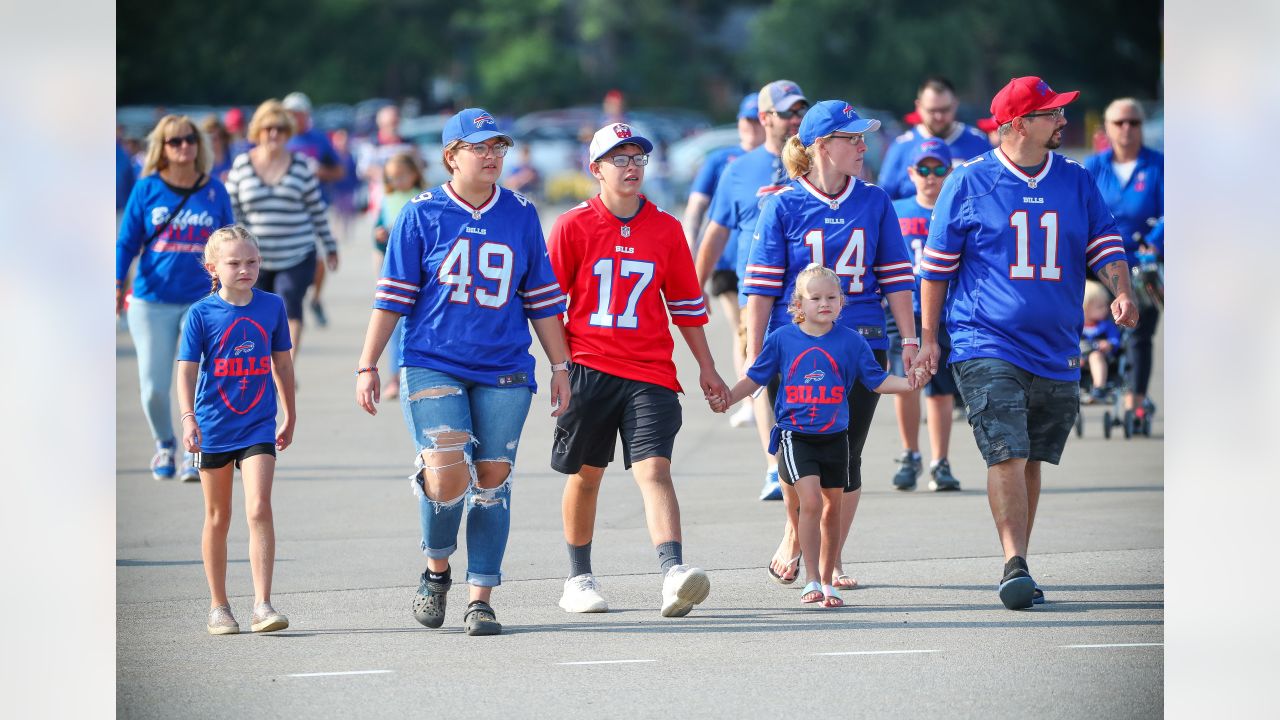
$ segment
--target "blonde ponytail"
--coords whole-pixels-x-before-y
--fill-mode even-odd
[[[782,151],[782,160],[789,177],[796,178],[804,175],[809,172],[812,161],[812,156],[809,149],[805,148],[797,136],[793,135],[786,142]]]

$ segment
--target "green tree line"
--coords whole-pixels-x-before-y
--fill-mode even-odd
[[[1161,95],[1162,4],[1151,0],[1128,3],[1086,0],[1015,3],[997,0],[888,2],[869,0],[653,0],[627,4],[612,0],[473,0],[468,4],[437,0],[229,0],[205,4],[150,0],[121,0],[117,5],[117,83],[119,104],[252,103],[296,89],[307,91],[315,102],[355,102],[368,97],[417,97],[431,104],[430,88],[444,81],[458,104],[479,104],[512,114],[597,101],[608,88],[621,88],[633,106],[672,106],[703,110],[721,118],[730,117],[741,94],[780,76],[799,82],[811,97],[841,97],[866,106],[908,109],[921,77],[938,72],[953,79],[962,97],[982,113],[992,93],[1013,75],[1038,74],[1058,89],[1082,89],[1084,103],[1095,108],[1120,94],[1151,98]]]

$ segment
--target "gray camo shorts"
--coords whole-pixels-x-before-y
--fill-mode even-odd
[[[992,358],[979,358],[952,364],[953,373],[968,411],[968,418],[981,454],[989,467],[1016,458],[1058,464],[1079,412],[1079,382],[1054,380],[1035,375],[1006,361]]]

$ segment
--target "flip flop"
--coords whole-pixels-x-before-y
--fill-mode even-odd
[[[843,600],[834,587],[830,585],[823,586],[824,597],[821,604],[825,608],[836,608],[843,607],[844,603]]]
[[[857,588],[858,586],[857,580],[844,573],[841,573],[835,576],[833,587],[839,590],[851,590]]]
[[[822,586],[818,581],[814,580],[809,582],[805,587],[801,597],[801,602],[807,604],[821,603],[825,598]],[[805,599],[812,594],[817,594],[811,599]]]
[[[795,568],[795,574],[788,578],[774,571],[772,560],[767,569],[772,579],[779,584],[786,586],[795,583],[798,578],[799,572],[799,562],[801,558],[799,554],[786,563],[786,567],[791,568],[794,564]]]

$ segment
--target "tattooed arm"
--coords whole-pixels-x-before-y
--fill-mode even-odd
[[[1099,278],[1115,298],[1111,306],[1113,317],[1117,325],[1128,328],[1134,328],[1138,320],[1138,308],[1134,302],[1127,262],[1122,259],[1105,265],[1098,274]]]

